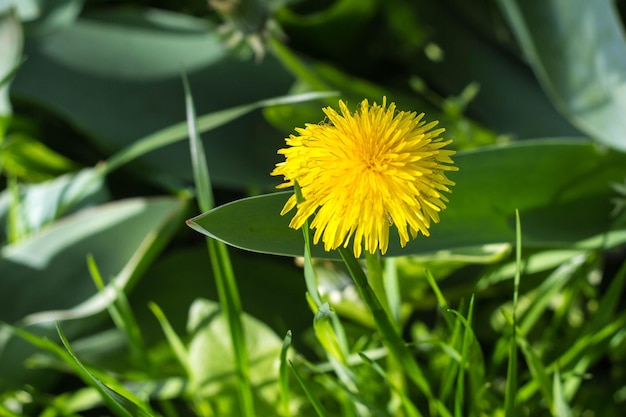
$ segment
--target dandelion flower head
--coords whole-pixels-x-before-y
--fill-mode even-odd
[[[358,258],[364,245],[366,251],[374,255],[379,248],[383,255],[388,249],[390,227],[396,226],[402,248],[412,238],[416,238],[419,233],[428,236],[431,222],[438,222],[440,212],[448,201],[444,195],[454,183],[446,177],[446,172],[457,170],[451,158],[455,151],[444,149],[451,141],[440,138],[445,129],[434,129],[438,121],[427,123],[423,120],[424,113],[397,111],[394,102],[388,106],[384,97],[381,105],[363,100],[355,112],[351,113],[343,101],[339,101],[340,114],[329,106],[323,109],[328,119],[319,124],[306,124],[305,128],[296,128],[297,135],[291,135],[286,140],[287,147],[277,152],[285,156],[285,161],[277,164],[271,175],[282,175],[285,181],[277,188],[287,188],[297,183],[301,190],[303,202],[298,203],[295,193],[288,199],[280,215],[284,215],[295,207],[297,211],[290,223],[290,227],[300,229],[308,218],[315,215],[309,227],[315,230],[313,240],[316,245],[321,240],[326,251],[349,246],[352,238],[354,255]]]

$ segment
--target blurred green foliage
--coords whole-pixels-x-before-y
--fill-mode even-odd
[[[0,322],[0,415],[87,416],[109,412],[118,415],[190,415],[503,416],[506,410],[520,416],[621,416],[626,403],[624,180],[626,176],[626,44],[623,37],[623,2],[576,0],[415,0],[220,0],[122,0],[11,0],[0,2]],[[325,308],[311,311],[301,265],[302,239],[277,214],[286,196],[272,193],[278,179],[269,177],[285,139],[294,128],[323,120],[322,107],[343,98],[353,107],[364,98],[380,102],[384,95],[402,110],[425,112],[429,120],[438,119],[459,152],[450,205],[430,238],[413,241],[404,251],[391,247],[385,266],[399,327],[425,378],[426,391],[387,354],[369,314],[342,264],[317,258],[312,264]],[[229,317],[221,308],[214,273],[217,260],[208,255],[202,236],[185,226],[185,220],[199,214],[196,185],[185,125],[190,117],[182,79],[187,74],[216,203],[223,206],[198,219],[195,227],[235,247],[228,249],[243,310],[244,345],[233,347]],[[244,410],[237,377],[250,381],[253,409]],[[522,254],[516,261],[515,209],[520,209]],[[512,314],[513,284],[517,272],[521,273],[515,321]],[[250,360],[243,371],[236,366],[235,349]],[[313,248],[315,256],[331,256]]]

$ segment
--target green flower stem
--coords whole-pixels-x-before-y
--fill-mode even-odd
[[[383,276],[383,271],[381,259],[379,254],[371,254],[366,252],[367,277],[369,285],[373,291],[392,324],[394,323],[393,316],[391,311]]]
[[[372,314],[377,329],[384,343],[391,354],[401,365],[405,369],[408,376],[427,397],[432,403],[433,399],[430,387],[422,372],[407,346],[395,327],[369,283],[367,278],[363,270],[354,256],[351,250],[340,247],[338,250],[353,279],[357,289],[362,299],[369,308]]]

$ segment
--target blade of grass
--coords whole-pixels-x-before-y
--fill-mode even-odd
[[[400,323],[402,303],[401,299],[396,262],[394,258],[388,257],[390,258],[385,259],[384,286],[392,318],[396,323]]]
[[[143,406],[128,399],[106,385],[92,374],[87,369],[77,357],[64,334],[58,322],[56,325],[57,331],[65,348],[73,361],[73,367],[82,379],[90,385],[98,390],[104,401],[113,412],[120,416],[128,417],[132,416],[143,417],[149,417],[154,415]]]
[[[540,358],[530,344],[522,332],[521,328],[517,328],[517,342],[523,354],[531,376],[536,385],[538,385],[545,401],[549,409],[552,409],[554,400],[553,396],[552,387],[548,372],[545,367]],[[521,401],[523,397],[518,393]]]
[[[225,244],[210,238],[206,238],[207,244],[221,308],[227,321],[234,352],[235,364],[234,364],[238,379],[237,390],[240,401],[242,416],[255,417],[254,398],[250,378],[250,367],[248,353],[246,347],[242,319],[242,308],[239,294],[230,258]],[[185,95],[185,103],[191,156],[196,192],[200,210],[205,212],[213,208],[214,199],[211,187],[211,183],[202,142],[199,136],[193,100],[186,75],[183,73],[183,84]]]
[[[112,156],[100,167],[105,174],[113,171],[133,160],[157,149],[187,139],[189,132],[188,122],[186,121],[168,127],[140,139]],[[196,124],[198,133],[203,133],[221,126],[260,108],[279,105],[290,104],[333,96],[339,93],[332,91],[324,92],[314,92],[295,95],[276,97],[207,114],[198,118]]]
[[[40,349],[53,353],[70,367],[76,374],[80,378],[87,384],[96,390],[99,394],[104,402],[113,414],[122,417],[150,417],[154,415],[143,405],[130,400],[109,387],[91,373],[87,369],[77,357],[57,322],[56,326],[57,330],[65,349],[48,339],[40,337],[23,329],[3,323],[1,324],[14,334]]]
[[[516,312],[518,303],[519,293],[519,287],[521,266],[521,226],[519,212],[520,211],[516,210],[516,272],[514,281],[513,304],[511,334],[509,344],[509,351],[507,369],[507,375],[505,391],[505,415],[509,417],[517,416],[516,403],[518,371],[517,350],[517,334],[516,330],[517,324]]]
[[[288,371],[288,366],[287,355],[292,339],[292,335],[291,331],[288,331],[283,341],[283,344],[281,349],[279,371],[279,383],[281,407],[281,414],[287,417],[291,417],[290,402],[290,393]]]
[[[458,372],[463,360],[462,355],[457,349],[458,341],[460,337],[462,326],[460,320],[455,320],[453,326],[448,326],[451,331],[451,335],[448,341],[442,341],[436,345],[441,347],[453,361],[445,369],[441,379],[440,390],[438,397],[440,401],[447,402],[451,395],[458,379]],[[443,314],[447,321],[450,321],[456,311],[448,308]]]
[[[554,373],[553,382],[553,387],[554,407],[552,412],[554,416],[559,417],[572,417],[572,412],[566,400],[563,388],[561,381],[560,373],[558,370]]]
[[[146,350],[144,341],[142,335],[127,298],[125,294],[114,281],[110,284],[116,294],[115,301],[106,307],[116,327],[126,336],[131,354],[137,364],[141,366],[143,370],[151,374],[154,369],[150,362],[148,355],[145,354]],[[87,254],[87,260],[88,270],[99,292],[103,293],[106,289],[105,284],[95,260],[92,254]]]
[[[329,417],[331,416],[312,391],[312,390],[302,377],[291,361],[288,361],[291,367],[298,382],[302,388],[305,394],[319,417]]]
[[[528,333],[548,307],[554,296],[560,292],[565,285],[569,282],[576,272],[589,258],[589,254],[581,254],[575,256],[568,261],[563,263],[540,284],[534,292],[533,301],[531,305],[521,318],[520,324],[520,328],[523,333]]]
[[[438,397],[439,401],[446,402],[451,394],[454,387],[457,374],[462,359],[461,355],[457,352],[455,347],[461,330],[461,324],[459,320],[454,320],[453,317],[454,310],[448,308],[448,304],[435,279],[430,270],[426,269],[425,272],[427,280],[436,298],[444,320],[448,329],[452,332],[448,343],[444,342],[437,343],[454,361],[445,370],[441,378],[440,389]]]
[[[425,272],[427,280],[431,288],[435,295],[440,308],[443,312],[448,310],[448,304],[435,279],[430,270],[426,269]],[[446,322],[447,326],[450,330],[454,329],[457,324],[449,314],[443,314],[443,317]]]
[[[459,417],[463,416],[464,395],[465,389],[465,374],[466,364],[471,363],[468,358],[468,354],[470,341],[471,324],[473,315],[474,297],[473,294],[470,299],[467,319],[463,318],[459,312],[457,315],[465,327],[461,344],[461,361],[459,365],[459,371],[457,376],[457,380],[454,405],[455,416]]]
[[[188,352],[184,344],[171,325],[169,321],[159,306],[155,302],[150,302],[148,306],[158,321],[175,356],[185,371],[186,376],[191,376],[191,365],[189,362]]]

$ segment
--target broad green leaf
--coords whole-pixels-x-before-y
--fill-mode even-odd
[[[118,288],[129,290],[167,242],[180,223],[187,203],[183,200],[167,198],[141,199],[135,198],[84,210],[50,226],[26,239],[0,249],[0,320],[29,328],[38,334],[49,334],[51,322],[72,319],[66,327],[67,334],[72,337],[83,332],[86,326],[94,325],[93,321],[76,319],[90,317],[105,310],[115,297],[115,291],[111,287],[100,293],[90,279],[86,261],[87,254],[92,254],[103,276],[114,279]],[[22,343],[0,336],[0,384],[9,383],[18,385],[30,376],[24,372],[23,360],[34,352]]]
[[[232,344],[226,319],[217,303],[203,299],[198,299],[192,305],[189,312],[188,331],[192,338],[189,344],[189,361],[192,365],[190,379],[190,391],[194,396],[209,398],[221,395],[232,395],[233,400],[237,400],[236,390],[237,378]],[[282,347],[282,341],[273,331],[260,321],[248,315],[242,315],[243,326],[246,337],[246,347],[250,360],[249,377],[257,397],[265,401],[255,401],[258,415],[268,415],[271,409],[264,409],[269,404],[278,404],[278,362]],[[231,408],[227,414],[227,410],[216,410],[218,415],[239,415]]]
[[[20,221],[22,222],[25,230],[29,233],[33,233],[61,218],[82,209],[104,203],[110,198],[102,173],[95,169],[87,168],[80,171],[59,176],[52,180],[36,184],[19,186],[19,195],[11,197],[9,189],[0,194],[0,221],[4,221],[8,213],[10,200],[14,197],[18,199]]]
[[[9,82],[5,79],[12,74],[21,61],[23,37],[21,24],[15,13],[11,9],[7,10],[0,10],[0,58],[0,90],[0,116],[5,116],[11,114],[12,108],[9,99]],[[2,139],[2,130],[0,127],[0,142]]]
[[[147,9],[112,8],[86,12],[73,24],[50,35],[29,39],[24,47],[28,58],[17,75],[11,91],[15,97],[47,108],[85,134],[92,145],[106,157],[147,136],[184,121],[184,99],[180,75],[182,68],[188,73],[190,88],[194,92],[197,114],[205,114],[285,94],[293,79],[273,57],[269,56],[260,64],[242,60],[228,54],[219,35],[207,20],[170,12]],[[219,185],[246,187],[253,185],[267,187],[268,181],[263,174],[276,162],[275,149],[283,143],[283,136],[265,121],[259,112],[216,130],[204,140],[213,181]],[[138,174],[153,180],[161,176],[170,181],[192,181],[187,145],[181,143],[147,154],[132,167]]]
[[[74,22],[82,11],[85,0],[63,0],[43,1],[36,1],[38,9],[35,19],[30,19],[24,23],[26,33],[30,36],[43,36],[68,26]]]
[[[36,0],[5,0],[0,3],[0,13],[6,13],[7,11],[12,9],[15,10],[20,20],[24,21],[34,19],[41,12],[39,2]]]
[[[515,242],[515,210],[519,209],[523,224],[522,239],[525,247],[551,247],[572,246],[582,241],[588,246],[602,246],[602,241],[596,237],[611,229],[611,198],[613,194],[610,184],[623,178],[626,155],[613,152],[604,152],[587,142],[571,140],[541,140],[521,143],[510,146],[497,146],[459,154],[454,159],[460,171],[449,175],[457,184],[453,189],[447,209],[442,213],[440,223],[432,226],[430,237],[419,236],[401,250],[396,232],[391,233],[388,256],[415,254],[460,248]],[[281,217],[279,214],[291,191],[243,199],[220,207],[187,221],[190,227],[237,247],[258,252],[294,256],[301,256],[303,252],[302,232],[288,228],[293,212]],[[319,257],[337,257],[335,253],[326,253],[320,245],[313,245],[313,255]]]
[[[611,147],[626,151],[626,123],[623,116],[626,111],[626,83],[622,74],[626,73],[626,45],[618,11],[612,1],[562,0],[499,0],[500,4],[521,47],[534,71],[552,100],[569,121],[588,135]]]

